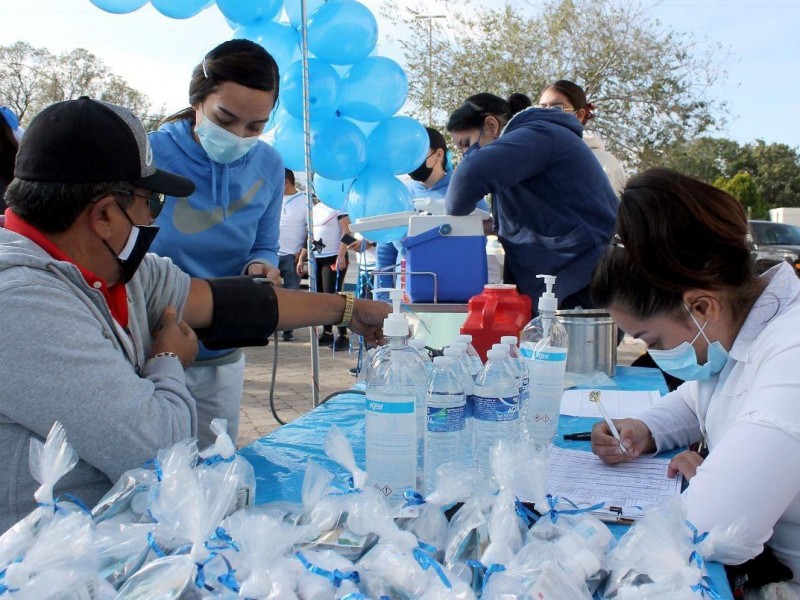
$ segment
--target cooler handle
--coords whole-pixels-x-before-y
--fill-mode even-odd
[[[449,235],[452,231],[452,226],[446,223],[423,232],[419,234],[405,238],[402,242],[403,247],[407,249],[414,246],[418,245]]]

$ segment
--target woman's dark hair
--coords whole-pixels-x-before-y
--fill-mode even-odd
[[[203,101],[223,83],[230,81],[249,88],[265,91],[274,91],[277,106],[280,77],[276,60],[260,45],[247,39],[234,39],[222,43],[207,53],[202,62],[194,68],[189,87],[189,107],[169,117],[165,121],[176,121],[186,119],[194,119],[194,105]]]
[[[582,122],[584,123],[594,117],[594,105],[588,102],[586,94],[582,87],[571,81],[567,80],[558,80],[545,89],[553,89],[565,96],[568,100],[571,106],[577,111],[584,109],[587,113]]]
[[[461,131],[481,127],[487,116],[494,116],[504,125],[511,118],[512,114],[508,104],[504,99],[489,93],[480,93],[469,97],[462,105],[451,114],[446,127],[448,131]]]
[[[512,116],[515,115],[525,109],[532,106],[532,101],[527,95],[520,93],[512,93],[508,98],[507,102]]]
[[[715,290],[726,294],[736,314],[743,314],[757,295],[759,286],[749,235],[747,217],[741,204],[730,195],[710,185],[668,169],[652,169],[630,179],[623,191],[618,214],[617,233],[602,257],[594,273],[591,290],[593,302],[600,307],[616,306],[640,318],[681,312],[684,292],[693,289]]]

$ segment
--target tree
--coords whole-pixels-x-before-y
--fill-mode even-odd
[[[43,48],[36,48],[25,42],[17,42],[9,46],[0,46],[0,101],[9,105],[17,114],[22,122],[28,121],[44,107],[54,102],[73,99],[84,95],[127,107],[147,123],[159,118],[158,114],[153,115],[148,97],[130,86],[120,77],[112,73],[103,62],[87,50],[80,48],[56,55]]]
[[[666,30],[635,1],[623,6],[611,0],[545,0],[539,13],[528,14],[508,3],[502,9],[476,9],[463,0],[460,9],[452,8],[450,23],[431,22],[435,32],[430,47],[435,60],[429,61],[427,28],[420,28],[414,18],[423,15],[418,9],[402,13],[397,6],[388,5],[386,15],[409,26],[408,37],[399,41],[404,52],[413,114],[424,119],[432,107],[436,122],[441,125],[452,111],[474,92],[488,91],[505,97],[514,92],[526,92],[535,100],[547,84],[559,79],[570,79],[581,85],[597,108],[597,116],[590,127],[604,137],[610,150],[632,169],[659,164],[662,152],[676,143],[693,138],[722,124],[724,103],[707,97],[708,88],[726,76],[719,63],[720,46],[700,46],[689,35]],[[448,41],[448,30],[457,42]]]
[[[769,219],[769,209],[759,193],[755,182],[750,173],[742,171],[738,173],[731,178],[727,178],[723,176],[718,177],[713,183],[714,186],[728,193],[741,202],[747,213],[749,219]]]
[[[800,206],[800,152],[784,144],[767,144],[762,140],[742,145],[732,140],[703,137],[690,142],[678,144],[666,152],[662,161],[662,165],[726,189],[717,183],[717,179],[732,180],[739,173],[746,173],[750,176],[761,199],[767,208]]]

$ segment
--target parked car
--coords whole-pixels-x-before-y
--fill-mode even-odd
[[[757,265],[760,273],[779,263],[785,261],[792,265],[800,277],[800,227],[793,224],[752,220],[749,222],[755,248]]]

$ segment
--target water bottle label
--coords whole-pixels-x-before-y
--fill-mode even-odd
[[[475,395],[474,399],[473,414],[474,418],[482,421],[499,422],[511,421],[517,419],[519,415],[519,398],[517,395],[500,398],[488,398]]]
[[[475,401],[474,399],[474,395],[470,394],[466,396],[465,403],[465,418],[470,419],[468,418],[473,418],[474,414],[474,405]]]
[[[390,414],[413,414],[415,406],[414,402],[386,402],[367,399],[366,404],[366,410],[373,413]]]
[[[456,407],[427,407],[427,431],[435,433],[447,433],[463,431],[465,426],[465,406],[460,406]]]
[[[545,348],[537,350],[533,353],[533,359],[541,361],[566,361],[566,351],[561,349],[557,349],[546,347]]]

